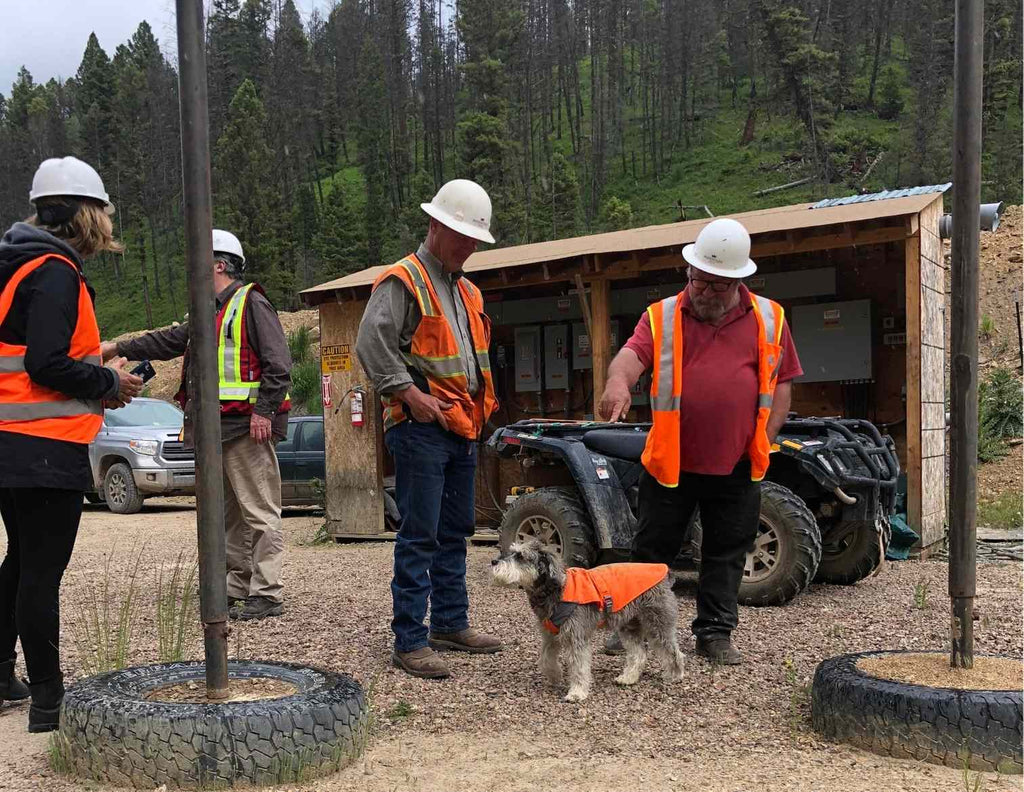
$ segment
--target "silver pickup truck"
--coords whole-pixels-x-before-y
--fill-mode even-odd
[[[146,497],[161,496],[193,495],[195,487],[195,468],[193,451],[185,449],[180,438],[184,414],[174,405],[158,399],[136,398],[125,408],[105,411],[103,427],[90,447],[90,459],[95,489],[85,495],[92,504],[104,502],[114,513],[129,514],[139,512]]]

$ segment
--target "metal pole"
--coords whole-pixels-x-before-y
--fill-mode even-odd
[[[954,186],[951,249],[952,264],[951,415],[952,431],[949,524],[949,593],[951,600],[951,667],[973,668],[973,607],[976,590],[976,487],[978,432],[977,362],[978,346],[978,265],[980,228],[979,219],[982,122],[983,0],[956,0],[953,174]]]
[[[222,698],[228,696],[227,655],[228,624],[220,419],[214,307],[211,192],[207,88],[202,0],[176,0],[179,65],[179,92],[182,144],[183,203],[189,295],[190,398],[195,405],[196,492],[200,582],[200,608],[204,631],[207,697]]]

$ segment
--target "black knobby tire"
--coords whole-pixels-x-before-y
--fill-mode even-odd
[[[114,463],[108,470],[104,479],[104,486],[103,499],[112,512],[120,514],[134,514],[141,510],[144,498],[136,486],[132,472],[129,466],[124,463]]]
[[[827,533],[822,540],[822,555],[815,581],[838,585],[851,585],[871,575],[882,565],[890,542],[892,530],[888,517],[879,519],[877,526],[869,523],[863,523],[839,540],[831,541]]]
[[[159,664],[111,672],[81,680],[68,690],[62,707],[60,731],[55,744],[60,764],[74,774],[114,785],[150,789],[160,786],[215,788],[238,785],[266,786],[305,780],[343,768],[364,751],[369,724],[367,704],[361,687],[347,675],[286,663],[235,660],[228,664],[231,679],[272,678],[293,684],[299,692],[279,699],[217,704],[189,704],[146,701],[145,695],[156,688],[192,681],[204,685],[204,665],[198,662]]]
[[[812,685],[812,719],[815,730],[830,739],[846,742],[879,754],[900,758],[909,758],[960,768],[966,763],[971,769],[1020,774],[1024,768],[1022,764],[1022,692],[939,688],[907,684],[870,676],[856,666],[862,658],[898,652],[868,652],[831,658],[818,665]]]
[[[501,525],[499,542],[502,550],[506,550],[513,542],[532,537],[540,539],[544,544],[559,548],[565,565],[588,568],[594,564],[596,553],[592,523],[589,515],[575,491],[569,488],[543,488],[519,497],[504,515]]]
[[[808,587],[814,578],[821,556],[821,538],[815,518],[801,499],[788,489],[772,482],[763,482],[761,486],[761,507],[758,534],[752,551],[748,553],[743,578],[739,591],[738,601],[743,605],[764,606],[785,605]]]

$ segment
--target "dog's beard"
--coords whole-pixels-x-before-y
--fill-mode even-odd
[[[492,579],[496,584],[506,586],[519,586],[525,588],[531,587],[536,580],[536,571],[524,566],[510,559],[501,559],[492,569]]]

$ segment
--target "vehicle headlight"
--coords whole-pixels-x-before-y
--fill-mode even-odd
[[[154,456],[158,453],[159,447],[158,441],[152,440],[146,440],[134,439],[129,441],[129,447],[138,454]]]

